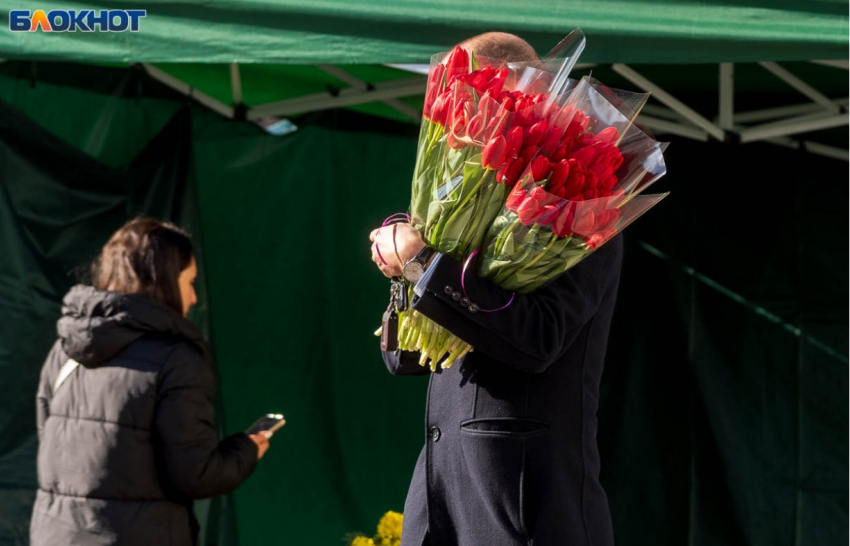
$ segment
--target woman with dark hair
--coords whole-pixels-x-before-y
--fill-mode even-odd
[[[201,334],[185,316],[197,301],[193,285],[197,270],[190,238],[175,225],[143,217],[127,223],[110,238],[93,265],[93,286],[75,285],[64,298],[62,316],[57,325],[59,336],[43,367],[37,396],[38,458],[38,490],[30,530],[31,546],[90,545],[197,545],[198,525],[192,510],[192,500],[226,494],[244,482],[267,449],[270,433],[238,434],[219,441],[213,423],[214,374],[208,348]]]

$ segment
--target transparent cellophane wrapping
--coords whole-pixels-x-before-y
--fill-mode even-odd
[[[489,279],[504,289],[525,294],[540,288],[580,262],[600,247],[666,196],[666,194],[636,196],[624,202],[622,197],[609,197],[584,201],[568,201],[544,192],[540,203],[557,207],[563,214],[569,217],[565,224],[569,234],[565,236],[554,233],[552,226],[533,223],[526,225],[522,223],[518,212],[506,209],[502,211],[493,224],[492,237],[480,261],[479,276]],[[535,199],[528,196],[525,203],[531,202]]]
[[[576,58],[562,57],[536,63],[508,63],[498,60],[471,56],[469,67],[445,66],[444,61],[450,53],[439,53],[432,57],[412,186],[410,211],[411,224],[422,232],[429,246],[460,261],[480,246],[492,223],[502,208],[508,191],[503,174],[507,157],[496,160],[485,156],[488,143],[506,134],[511,127],[551,109],[553,117],[578,82],[566,78]],[[472,347],[418,312],[409,309],[400,313],[398,343],[401,350],[420,353],[420,364],[435,370],[438,362],[446,369],[457,359],[471,351]],[[453,76],[466,75],[484,65],[491,71],[504,71],[502,89],[531,94],[546,94],[550,97],[547,103],[508,108],[490,93],[482,93],[471,85],[456,82],[446,91]],[[409,286],[408,301],[412,301],[414,288]]]
[[[497,60],[471,58],[468,67],[443,62],[447,54],[437,54],[432,60],[412,190],[411,223],[420,230],[429,246],[460,261],[477,249],[487,249],[479,258],[482,273],[506,281],[505,286],[525,294],[577,263],[580,256],[609,240],[613,229],[619,230],[652,205],[637,195],[663,173],[663,147],[631,125],[648,95],[611,90],[588,78],[577,81],[566,77],[574,59],[555,59],[547,63],[504,63]],[[556,204],[577,216],[578,224],[572,220],[569,241],[551,241],[553,232],[544,225],[517,224],[518,212],[504,207],[511,189],[529,192],[537,186],[536,199],[549,178],[535,181],[532,175],[534,159],[550,156],[565,143],[599,134],[610,140],[614,136],[624,159],[617,171],[616,193],[581,200],[587,204]],[[414,310],[400,313],[399,346],[402,350],[421,352],[420,365],[431,361],[431,370],[444,358],[444,369],[473,348]],[[483,92],[469,81],[453,81],[453,76],[469,74],[484,64],[490,75],[501,74],[503,89],[536,96],[535,101],[514,102],[511,108],[496,99],[497,93]],[[614,210],[620,215],[606,230],[597,230],[596,211]],[[511,148],[517,131],[523,149]],[[505,153],[493,153],[502,139]],[[587,229],[589,214],[595,215]],[[537,135],[527,147],[531,134]],[[409,301],[414,297],[410,286]]]
[[[426,111],[423,117],[413,178],[410,210],[411,223],[420,230],[430,246],[457,259],[463,258],[481,245],[487,230],[504,203],[508,188],[496,178],[505,163],[504,159],[484,166],[483,156],[487,144],[500,135],[505,135],[516,121],[529,118],[532,111],[539,113],[545,106],[540,104],[509,110],[491,94],[482,94],[471,85],[455,82],[449,85],[453,76],[465,75],[481,66],[486,70],[505,71],[504,82],[499,89],[534,94],[550,93],[550,88],[556,83],[560,85],[550,97],[563,101],[577,82],[573,80],[556,81],[556,74],[568,59],[560,58],[543,63],[506,63],[496,59],[473,57],[468,68],[456,69],[446,68],[443,61],[450,53],[440,53],[432,57],[426,99],[426,110],[435,105],[443,115],[432,115]]]
[[[667,172],[663,154],[667,144],[657,142],[650,135],[633,124],[636,112],[645,99],[639,95],[612,90],[586,77],[576,87],[568,102],[588,116],[587,133],[598,135],[611,128],[618,130],[616,143],[623,160],[615,172],[616,182],[601,195],[594,198],[568,199],[547,191],[551,177],[536,181],[530,168],[526,170],[489,230],[478,266],[478,276],[490,279],[502,288],[524,294],[534,291],[576,265],[615,236],[668,194],[640,195],[643,191]],[[542,147],[539,154],[551,153]]]

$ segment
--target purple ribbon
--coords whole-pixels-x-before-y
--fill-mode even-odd
[[[382,227],[385,227],[394,223],[402,222],[409,223],[410,221],[410,216],[406,213],[397,213],[390,216],[383,222]]]
[[[403,222],[408,223],[410,222],[410,216],[406,213],[396,213],[386,218],[381,227],[386,227],[395,223]],[[380,251],[379,245],[375,244],[375,248],[379,257],[385,266],[387,264],[386,260],[383,257]]]
[[[470,299],[467,293],[465,285],[465,278],[467,271],[468,267],[473,259],[478,253],[480,249],[476,249],[466,260],[463,267],[462,271],[461,284],[464,296],[468,299]],[[505,309],[509,307],[513,302],[515,298],[515,291],[511,296],[511,297],[507,304],[499,308],[487,310],[479,308],[480,312],[488,313],[500,311]]]

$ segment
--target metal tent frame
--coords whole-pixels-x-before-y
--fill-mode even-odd
[[[710,120],[682,101],[626,64],[614,64],[610,67],[618,74],[651,96],[658,104],[646,104],[640,117],[641,122],[659,135],[673,135],[699,141],[717,141],[742,144],[765,142],[850,162],[848,150],[815,142],[801,137],[807,133],[849,125],[848,98],[833,100],[776,62],[765,61],[758,64],[803,96],[808,101],[781,107],[742,112],[735,112],[735,64],[722,62],[718,68],[718,113],[714,120]],[[141,63],[148,75],[226,117],[254,121],[262,118],[290,116],[311,112],[381,101],[415,122],[420,121],[420,113],[397,99],[424,94],[428,65],[388,65],[420,75],[408,78],[372,84],[361,80],[336,65],[321,65],[317,67],[349,86],[334,92],[329,91],[248,107],[243,107],[239,64],[231,64],[232,105],[225,104],[150,64]],[[842,70],[848,70],[848,61],[809,61]],[[593,65],[577,65],[576,69],[587,68]]]

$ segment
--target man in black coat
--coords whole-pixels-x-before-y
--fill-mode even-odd
[[[462,289],[462,265],[445,255],[431,255],[422,276],[416,282],[411,307],[474,347],[474,351],[458,360],[451,368],[431,374],[426,405],[425,443],[416,465],[405,505],[402,546],[575,546],[613,546],[613,533],[607,499],[599,481],[600,463],[596,440],[599,388],[609,328],[617,292],[622,256],[622,240],[617,236],[592,255],[543,288],[526,295],[518,295],[506,309],[494,313],[480,311],[499,308],[510,300],[511,294],[467,271]],[[414,259],[425,261],[424,243],[418,231],[405,223],[371,232],[373,261],[386,276],[402,276],[404,265]],[[489,33],[460,44],[480,56],[519,62],[537,60],[534,50],[518,37],[502,33]],[[430,373],[419,364],[419,353],[383,352],[383,359],[394,376]]]
[[[542,289],[517,297],[507,309],[491,313],[479,312],[461,296],[462,265],[445,255],[436,254],[416,284],[412,307],[476,348],[451,367],[431,374],[427,398],[425,444],[416,465],[405,506],[402,546],[500,546],[504,545],[567,546],[578,545],[613,546],[613,535],[607,498],[599,482],[600,464],[596,441],[599,388],[609,328],[617,292],[622,254],[622,237],[616,237],[592,255]],[[425,245],[413,227],[399,224],[396,235],[397,256],[393,249],[392,229],[376,230],[372,236],[387,264],[377,260],[386,276],[400,276],[403,263],[420,253]],[[481,309],[499,308],[509,300],[511,294],[467,271],[465,285],[469,299]],[[382,352],[389,371],[397,376],[430,373],[419,364],[419,353]]]

